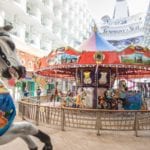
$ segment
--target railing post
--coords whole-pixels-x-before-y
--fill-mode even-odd
[[[101,113],[102,112],[98,111],[96,116],[97,116],[96,120],[97,118],[96,124],[98,132],[97,131],[97,136],[98,136],[102,135],[100,134],[101,124]]]
[[[22,106],[22,120],[25,120],[24,116],[25,112],[25,104],[21,103],[19,105],[21,104]]]
[[[135,112],[135,121],[134,126],[135,132],[135,136],[138,137],[138,123],[137,112]]]
[[[50,121],[50,107],[47,107],[47,122],[49,125]]]
[[[61,109],[61,130],[64,131],[65,119],[65,114],[63,106]]]
[[[36,125],[39,125],[39,117],[40,105],[38,103],[36,106],[36,118],[35,122],[36,120]]]

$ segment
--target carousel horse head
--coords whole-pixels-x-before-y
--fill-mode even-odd
[[[26,74],[26,70],[24,66],[21,65],[21,63],[17,57],[15,46],[15,45],[10,36],[8,32],[12,29],[12,26],[8,25],[7,26],[1,27],[0,28],[0,65],[1,73],[2,77],[7,78],[5,79],[17,78],[17,79],[24,78]]]

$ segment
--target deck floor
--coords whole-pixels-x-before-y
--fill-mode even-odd
[[[129,132],[111,131],[102,131],[102,135],[101,136],[97,136],[95,130],[71,129],[66,129],[66,131],[62,131],[58,129],[53,129],[49,127],[39,126],[39,128],[49,134],[51,137],[54,149],[55,150],[149,150],[150,148],[150,131],[143,131],[139,132],[140,137],[135,137],[133,132],[127,131]],[[22,140],[18,138],[12,142],[5,145],[0,146],[0,150],[28,150],[28,149],[26,145]],[[42,150],[42,146],[43,146],[40,141],[34,138],[33,139],[37,144],[39,146],[39,150]]]

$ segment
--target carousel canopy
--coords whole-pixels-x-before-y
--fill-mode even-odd
[[[140,46],[130,46],[119,52],[115,51],[83,51],[78,60],[78,64],[94,64],[98,62],[96,61],[100,61],[101,64],[114,64],[131,65],[135,65],[140,66],[140,65],[144,66],[149,66],[150,64],[150,51],[146,48],[144,48]]]
[[[37,73],[42,75],[46,75],[48,76],[53,74],[52,70],[54,71],[55,69],[55,74],[60,74],[64,76],[65,74],[70,75],[74,75],[73,73],[75,69],[76,68],[93,67],[97,66],[98,63],[100,67],[107,68],[109,67],[114,68],[120,68],[120,74],[124,75],[124,72],[128,72],[128,75],[137,75],[148,75],[149,78],[150,72],[150,53],[149,49],[138,46],[130,46],[125,49],[121,51],[117,52],[118,51],[86,51],[78,52],[70,47],[57,49],[57,51],[55,51],[51,52],[48,56],[40,59],[36,64],[37,65],[35,69]]]
[[[97,32],[93,32],[89,39],[88,39],[82,44],[81,45],[79,49],[83,50],[94,51],[109,51],[116,50],[116,48],[107,41]]]
[[[120,60],[118,56],[118,53],[113,51],[112,52],[106,51],[99,53],[97,53],[89,51],[87,52],[83,52],[80,56],[79,61],[78,59],[78,64],[96,64],[96,60],[97,61],[95,57],[96,57],[96,55],[100,54],[101,56],[99,57],[103,57],[101,61],[100,59],[101,63],[106,64],[120,64]]]
[[[70,63],[70,61],[77,61],[77,59],[81,53],[82,52],[76,51],[76,50],[69,46],[66,47],[62,47],[55,49],[57,50],[52,51],[47,55],[49,56],[44,56],[44,57],[39,59],[35,64],[35,68],[36,70],[38,69],[47,67],[53,65],[64,64],[66,60],[66,63]]]
[[[38,60],[38,61],[36,64],[36,68],[37,70],[41,68],[41,69],[45,67],[52,66],[56,65],[61,67],[63,65],[67,66],[70,65],[76,65],[81,64],[79,65],[90,64],[96,64],[99,62],[100,64],[113,65],[113,64],[118,65],[125,65],[123,66],[130,65],[139,67],[140,66],[149,68],[150,62],[150,51],[149,49],[138,46],[130,46],[125,49],[121,51],[117,52],[118,51],[87,51],[79,52],[70,47],[62,47],[56,50],[57,51],[52,51],[49,55]],[[37,66],[38,64],[38,68]]]

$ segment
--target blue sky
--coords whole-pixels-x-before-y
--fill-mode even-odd
[[[110,15],[108,16],[112,17],[115,4],[116,0],[87,0],[89,9],[90,9],[93,15],[96,20],[100,20],[101,17],[105,15]],[[126,0],[128,4],[129,8],[130,14],[131,15],[142,12],[145,12],[147,10],[149,2],[150,2],[150,0]]]

